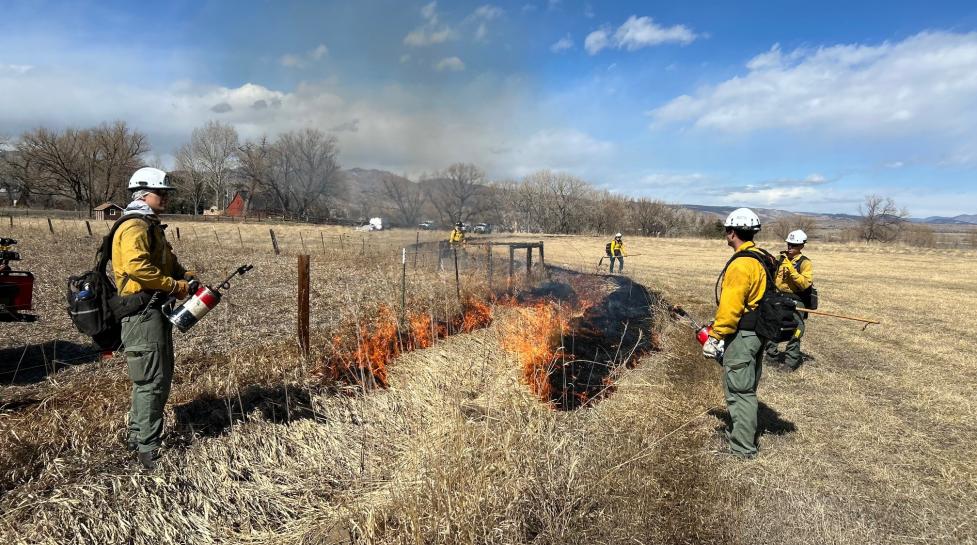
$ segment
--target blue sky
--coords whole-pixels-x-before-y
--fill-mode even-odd
[[[183,1],[157,3],[6,1],[0,29],[0,135],[14,136],[30,126],[81,126],[122,118],[149,135],[155,151],[166,161],[195,127],[212,118],[233,124],[245,139],[313,125],[338,137],[343,166],[385,169],[415,177],[461,160],[481,165],[493,179],[517,178],[542,168],[565,171],[617,192],[687,203],[773,207],[802,211],[853,212],[865,193],[889,194],[916,216],[977,213],[977,7],[971,2],[609,2],[562,0],[503,2],[253,2]]]

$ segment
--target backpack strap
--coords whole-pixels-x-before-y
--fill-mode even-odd
[[[714,293],[717,306],[720,299],[720,286],[727,270],[733,261],[741,257],[747,257],[758,260],[765,272],[766,282],[767,289],[776,289],[773,279],[775,277],[777,264],[776,259],[764,249],[758,247],[754,247],[758,251],[744,250],[735,252],[732,257],[728,260],[718,277],[714,289]]]
[[[122,224],[130,220],[137,219],[146,222],[150,229],[149,236],[150,252],[152,253],[156,242],[152,232],[153,223],[145,217],[141,215],[132,214],[122,217],[114,223],[110,231],[103,239],[100,247],[97,253],[97,262],[95,271],[104,276],[106,272],[107,263],[112,259],[112,249],[115,235]]]

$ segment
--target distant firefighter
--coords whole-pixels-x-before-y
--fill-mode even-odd
[[[453,245],[459,245],[465,243],[465,234],[463,224],[458,221],[449,236],[449,243]]]
[[[812,304],[813,280],[813,265],[810,259],[801,253],[807,241],[807,234],[802,230],[794,230],[786,237],[787,249],[781,252],[781,259],[776,278],[776,285],[779,291],[787,294],[796,300],[805,307],[813,310],[818,305]],[[804,321],[805,316],[798,312],[795,317],[798,323],[798,327],[793,337],[786,343],[784,364],[785,370],[794,371],[802,364],[802,357],[800,343],[805,330]],[[778,344],[774,342],[769,342],[767,348],[767,355],[772,358],[779,357]]]
[[[613,241],[606,244],[605,249],[606,254],[610,259],[610,265],[609,272],[614,273],[615,260],[617,260],[619,264],[619,272],[623,272],[624,262],[624,257],[627,256],[622,238],[623,234],[619,232],[615,234]]]

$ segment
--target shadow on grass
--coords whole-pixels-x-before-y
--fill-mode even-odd
[[[797,428],[793,422],[781,418],[778,412],[761,401],[758,406],[758,433],[761,435],[784,435],[795,432]],[[727,429],[731,428],[732,422],[727,410],[715,408],[709,411],[710,415],[715,417],[722,422],[723,426]]]
[[[257,410],[264,420],[278,424],[286,424],[297,420],[317,418],[312,406],[310,393],[306,390],[291,386],[264,386],[254,385],[241,390],[237,395],[225,397],[206,395],[184,404],[174,406],[175,418],[174,434],[179,438],[177,442],[190,443],[194,437],[216,437],[224,433],[235,424],[246,420]]]
[[[79,344],[71,341],[55,340],[42,343],[10,348],[0,349],[0,384],[34,384],[42,381],[48,376],[67,366],[97,362],[100,358],[100,351],[96,346]]]

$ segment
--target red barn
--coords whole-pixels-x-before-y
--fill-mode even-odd
[[[225,213],[226,216],[235,217],[241,217],[246,215],[247,209],[247,202],[244,197],[244,193],[239,191],[234,196],[231,201],[227,206]]]

